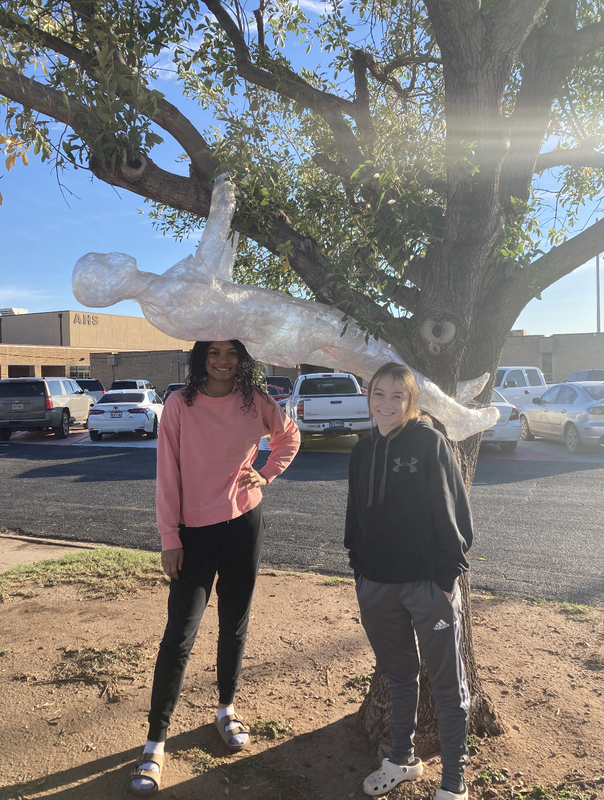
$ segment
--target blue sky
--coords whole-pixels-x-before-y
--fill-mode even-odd
[[[136,258],[140,269],[160,273],[196,249],[198,237],[179,242],[156,231],[147,217],[144,199],[94,180],[86,170],[71,171],[61,174],[63,192],[49,162],[43,163],[31,154],[29,166],[25,167],[19,161],[9,174],[0,164],[0,191],[5,199],[0,211],[0,307],[19,307],[34,312],[84,308],[74,298],[71,288],[71,273],[78,258],[89,252],[124,252]],[[594,259],[545,291],[541,300],[532,300],[513,326],[531,334],[596,332],[596,279]],[[159,88],[188,115],[192,115],[193,105],[180,96],[168,71]],[[143,316],[140,307],[134,301],[125,301],[100,311],[124,315]],[[177,151],[172,144],[166,144],[167,153],[159,162],[164,168],[183,170],[183,164],[173,164]],[[604,284],[604,258],[600,275]],[[306,0],[305,5],[312,5],[312,0]],[[302,56],[305,48],[299,45]]]

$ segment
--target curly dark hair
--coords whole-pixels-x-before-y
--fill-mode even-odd
[[[245,413],[252,412],[255,417],[257,413],[254,401],[257,392],[266,400],[267,394],[261,383],[262,373],[257,363],[251,356],[243,344],[238,340],[230,340],[238,355],[239,360],[236,378],[237,383],[243,396],[243,404],[240,409]],[[188,406],[192,406],[194,402],[200,385],[207,377],[206,363],[208,351],[213,342],[207,341],[197,341],[190,352],[189,369],[183,394],[185,402]]]

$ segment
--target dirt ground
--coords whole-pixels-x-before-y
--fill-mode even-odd
[[[216,696],[214,657],[217,626],[215,602],[209,608],[201,628],[171,729],[160,797],[186,800],[231,797],[246,800],[289,800],[363,797],[362,779],[376,767],[376,755],[356,726],[356,715],[374,663],[361,626],[352,584],[315,575],[266,574],[259,579],[237,704],[239,712],[255,732],[249,749],[228,757],[212,725]],[[154,659],[165,620],[167,590],[164,586],[111,600],[94,600],[78,587],[60,586],[9,598],[0,607],[0,800],[49,797],[67,800],[102,800],[127,797],[127,775],[145,737]],[[604,795],[604,611],[477,597],[473,601],[474,636],[483,679],[508,731],[503,737],[476,742],[468,774],[472,797],[489,800],[527,794],[536,783],[554,787],[565,778],[594,800]],[[392,791],[390,798],[430,798],[439,775],[439,759],[432,758],[421,781]]]

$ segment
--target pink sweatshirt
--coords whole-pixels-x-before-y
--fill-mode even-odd
[[[175,391],[170,396],[162,413],[157,452],[157,489],[156,498],[157,522],[162,541],[162,551],[181,547],[178,523],[191,527],[200,527],[233,519],[256,507],[262,500],[261,488],[240,488],[237,483],[242,467],[251,465],[257,457],[259,440],[268,433],[271,437],[269,444],[271,453],[262,471],[269,483],[287,468],[299,448],[300,438],[297,426],[271,397],[255,396],[255,411],[241,412],[243,397],[239,390],[221,398],[211,398],[198,393],[192,406],[186,406],[181,391]]]

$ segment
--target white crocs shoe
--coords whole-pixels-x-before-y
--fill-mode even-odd
[[[363,790],[367,795],[378,796],[386,794],[402,782],[419,778],[423,772],[423,765],[420,759],[416,758],[412,764],[403,766],[392,763],[388,758],[384,758],[380,769],[374,772],[366,778],[363,784]]]
[[[460,793],[456,793],[446,790],[442,788],[438,788],[436,791],[434,800],[468,800],[468,791],[467,786],[464,791]]]

